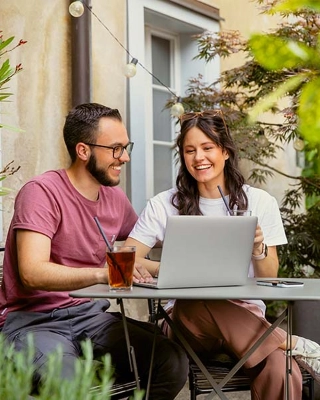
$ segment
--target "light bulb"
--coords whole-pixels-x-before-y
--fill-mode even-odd
[[[74,17],[79,17],[83,15],[84,11],[84,7],[82,2],[78,0],[79,1],[75,1],[70,4],[69,9],[70,14]]]
[[[296,151],[302,151],[304,149],[305,145],[304,141],[302,139],[298,138],[293,142],[293,146]]]
[[[183,113],[184,115],[184,108],[182,104],[178,101],[171,107],[171,115],[174,117],[179,118]]]
[[[261,147],[265,147],[269,145],[269,142],[267,138],[264,134],[263,134],[259,136],[258,139],[259,143]]]
[[[139,61],[135,58],[133,58],[130,63],[129,63],[125,66],[124,75],[128,78],[134,77],[135,76],[137,71],[136,66],[136,65],[138,62]]]

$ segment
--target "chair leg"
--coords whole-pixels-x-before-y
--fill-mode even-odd
[[[314,384],[314,379],[310,379],[309,386],[309,400],[314,400],[315,393]]]
[[[190,400],[196,400],[196,392],[194,388],[192,389],[190,389]]]

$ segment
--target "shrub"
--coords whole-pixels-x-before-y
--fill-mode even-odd
[[[102,357],[101,362],[97,363],[93,358],[93,354],[91,342],[89,340],[82,343],[83,356],[76,361],[75,370],[75,375],[73,379],[65,379],[61,378],[62,352],[61,347],[49,356],[47,373],[41,385],[38,389],[38,393],[33,395],[35,399],[42,400],[106,400],[110,399],[110,389],[113,383],[113,370],[111,362],[111,358],[109,353]],[[28,347],[24,352],[16,352],[12,344],[8,344],[3,335],[0,334],[0,399],[21,400],[27,400],[31,399],[30,394],[32,391],[32,383],[34,368],[33,364],[34,348],[32,338],[30,335]],[[143,395],[143,391],[136,391],[132,400],[141,400]]]

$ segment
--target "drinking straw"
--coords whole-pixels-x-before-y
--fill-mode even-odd
[[[110,253],[114,252],[113,251],[113,248],[107,238],[98,219],[98,217],[94,217],[94,219],[104,240],[108,248]],[[113,264],[120,274],[123,281],[127,284],[128,284],[126,277],[125,277],[123,272],[117,263],[114,257],[113,258],[113,254],[109,254],[110,259],[111,259]]]
[[[220,186],[219,185],[217,186],[222,198],[227,209],[228,214],[231,215],[231,211],[224,195]]]
[[[98,219],[98,217],[94,217],[94,219],[97,225],[104,240],[110,252],[114,251],[113,250],[113,248],[109,242],[104,232]]]

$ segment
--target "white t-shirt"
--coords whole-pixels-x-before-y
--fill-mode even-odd
[[[176,189],[171,189],[160,193],[149,200],[129,236],[141,242],[151,248],[159,241],[163,242],[166,227],[167,217],[173,215],[178,215],[178,210],[172,205],[171,200],[173,194],[175,193]],[[262,189],[254,188],[248,185],[244,185],[244,189],[248,198],[248,210],[251,210],[253,215],[258,217],[258,223],[263,231],[264,241],[269,247],[288,243],[283,226],[280,211],[276,199]],[[200,198],[200,209],[204,216],[227,216],[227,211],[222,198],[216,199]],[[265,312],[265,304],[261,301],[253,300],[245,301],[259,305],[263,312]],[[249,270],[249,278],[254,276],[253,266],[251,262]],[[228,196],[225,197],[228,203]]]

